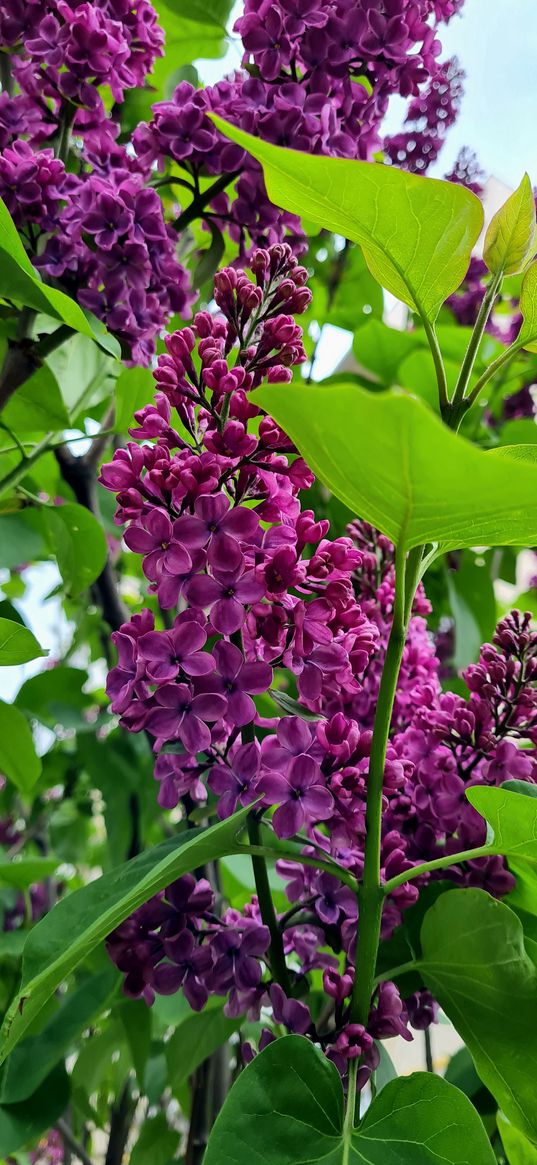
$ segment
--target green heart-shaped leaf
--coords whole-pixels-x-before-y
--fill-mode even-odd
[[[340,1077],[334,1065],[304,1037],[288,1036],[277,1040],[260,1053],[236,1081],[215,1124],[204,1158],[204,1165],[278,1165],[394,1165],[482,1165],[493,1165],[494,1157],[479,1116],[467,1098],[458,1089],[432,1074],[420,1073],[388,1082],[369,1108],[358,1128],[345,1131],[343,1093]]]

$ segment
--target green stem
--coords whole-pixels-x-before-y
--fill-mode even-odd
[[[499,371],[512,359],[516,356],[523,346],[517,340],[511,345],[492,362],[477,381],[472,390],[467,396],[466,401],[469,408],[475,403],[484,387],[495,375]]]
[[[446,855],[428,862],[421,863],[384,883],[383,888],[383,894],[388,895],[399,886],[405,884],[409,881],[437,870],[446,869],[463,862],[494,855],[501,852],[496,845],[493,843],[457,853]]]
[[[381,679],[374,722],[367,787],[365,852],[363,879],[359,892],[359,918],[355,982],[350,1011],[351,1021],[367,1025],[374,986],[375,972],[380,935],[383,895],[380,873],[381,850],[383,781],[388,739],[397,684],[404,649],[408,619],[405,612],[411,608],[411,602],[405,592],[407,565],[404,552],[398,552],[396,563],[396,586],[393,619]],[[414,553],[412,569],[415,573]]]
[[[235,852],[239,854],[247,854],[252,858],[256,856],[277,860],[284,858],[317,869],[321,869],[331,874],[356,893],[358,892],[358,885],[354,876],[347,870],[335,863],[328,860],[320,859],[316,856],[305,855],[290,847],[283,845],[274,848],[261,844],[256,843],[248,845],[237,845]]]
[[[355,1121],[356,1095],[356,1087],[358,1067],[358,1058],[350,1060],[348,1074],[348,1088],[343,1130],[343,1148],[342,1165],[349,1165]]]
[[[449,401],[447,379],[443,359],[435,329],[426,317],[421,317],[433,358],[437,380],[440,410],[442,414],[445,408],[449,406]]]
[[[264,857],[255,852],[260,843],[260,822],[253,812],[248,819],[247,827],[252,849],[250,853],[260,911],[263,922],[267,927],[270,933],[270,940],[269,954],[271,966],[274,977],[289,997],[291,993],[291,983],[286,963],[282,937],[273,903],[266,862]]]
[[[416,962],[413,959],[407,962],[399,965],[375,977],[375,987],[379,984],[386,981],[391,981],[400,976],[415,970],[416,966]]]
[[[485,330],[488,321],[503,280],[503,276],[500,272],[492,280],[484,296],[460,371],[452,400],[445,411],[448,424],[450,415],[460,412],[461,419],[468,406],[465,402],[466,393],[477,355]],[[465,408],[461,413],[461,405],[465,403]]]
[[[15,487],[26,474],[33,464],[48,450],[50,441],[55,434],[53,432],[46,435],[35,447],[33,451],[22,459],[17,466],[0,481],[0,496],[10,489]]]

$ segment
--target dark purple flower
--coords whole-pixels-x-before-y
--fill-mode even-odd
[[[270,934],[267,927],[251,925],[241,931],[237,929],[225,929],[213,939],[211,946],[214,964],[210,977],[210,988],[220,994],[224,993],[233,986],[246,991],[257,986],[260,982],[262,973],[259,957],[267,952],[270,941]]]
[[[139,641],[139,651],[146,663],[146,670],[148,678],[155,683],[161,684],[176,678],[182,670],[189,677],[206,675],[215,669],[215,662],[211,654],[202,650],[207,640],[207,634],[204,628],[194,620],[180,615],[175,621],[174,627],[169,631],[158,632],[154,631],[142,636]]]
[[[172,939],[166,941],[166,953],[171,961],[162,963],[154,970],[152,984],[158,994],[174,994],[181,986],[190,1005],[194,1011],[200,1011],[206,1004],[209,992],[205,980],[212,966],[212,957],[210,949],[207,945],[198,945],[191,931],[184,929]]]
[[[272,682],[272,669],[264,662],[245,662],[243,654],[233,643],[217,642],[213,650],[213,654],[217,668],[216,674],[205,680],[199,680],[199,690],[208,690],[208,684],[213,689],[222,693],[228,702],[226,716],[230,723],[236,727],[241,727],[254,720],[256,710],[252,695],[260,694],[268,690]]]
[[[191,685],[181,684],[166,684],[158,690],[155,697],[156,703],[147,718],[145,726],[149,732],[163,742],[179,739],[189,753],[195,754],[207,750],[211,743],[211,734],[208,724],[213,723],[225,715],[227,705],[223,696],[217,692],[209,691],[195,695]]]
[[[238,746],[228,765],[218,764],[211,769],[208,781],[210,787],[219,797],[217,810],[219,818],[223,819],[233,814],[238,804],[243,806],[252,804],[259,796],[256,783],[259,770],[260,758],[259,745],[256,741]]]
[[[235,573],[243,567],[244,559],[240,547],[241,542],[252,542],[259,529],[259,520],[253,511],[241,506],[230,509],[230,503],[224,493],[213,495],[203,495],[197,499],[194,509],[194,516],[185,516],[178,521],[176,528],[186,549],[203,547],[207,548],[208,562],[213,570],[229,573]]]
[[[190,603],[199,608],[208,611],[212,623],[215,629],[225,635],[232,635],[243,626],[246,616],[246,606],[260,599],[264,593],[264,585],[253,570],[244,572],[242,566],[235,572],[215,571],[213,576],[207,574],[196,576],[185,586],[185,593]]]
[[[285,1027],[289,1033],[305,1035],[311,1024],[311,1014],[308,1006],[298,1000],[287,998],[280,984],[274,983],[270,989],[270,997],[275,1021]]]
[[[284,776],[271,771],[264,772],[259,781],[259,788],[268,803],[280,805],[273,815],[273,826],[279,837],[287,839],[292,837],[306,825],[329,818],[333,810],[334,802],[332,795],[325,786],[319,765],[311,756],[301,754],[292,760]]]

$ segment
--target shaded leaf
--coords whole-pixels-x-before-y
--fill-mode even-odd
[[[30,1098],[20,1103],[12,1105],[0,1105],[0,1157],[3,1158],[16,1152],[39,1137],[61,1117],[69,1102],[69,1079],[62,1065],[55,1069]]]
[[[530,1137],[537,1138],[537,1114],[534,1084],[537,1068],[537,969],[526,953],[522,925],[513,911],[481,890],[464,888],[443,894],[425,916],[421,934],[423,954],[419,967],[425,981],[470,1050],[480,1077],[509,1118]]]
[[[198,1013],[190,1014],[178,1027],[165,1046],[165,1051],[168,1068],[170,1086],[175,1092],[189,1078],[198,1066],[223,1044],[242,1025],[243,1017],[229,1019],[224,1015],[222,1004],[219,1000],[218,1006],[211,1006]]]
[[[0,772],[5,774],[24,796],[29,793],[39,778],[42,768],[41,761],[37,756],[30,727],[26,718],[19,708],[0,701]]]
[[[0,1087],[0,1104],[11,1104],[25,1100],[32,1095],[55,1066],[61,1060],[91,1021],[103,1011],[119,984],[119,977],[115,968],[111,966],[104,971],[83,982],[80,986],[66,995],[56,1012],[38,1035],[26,1039],[16,1048],[6,1062]]]
[[[68,426],[69,416],[65,407],[57,380],[50,368],[45,363],[18,388],[3,410],[2,418],[11,429],[19,434],[29,432],[56,432]]]
[[[52,548],[67,592],[70,596],[75,597],[85,590],[99,576],[106,562],[107,550],[106,539],[102,528],[92,513],[84,507],[75,503],[67,503],[61,506],[46,508],[46,523]]]

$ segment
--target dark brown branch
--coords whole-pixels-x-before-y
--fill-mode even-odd
[[[27,337],[9,341],[8,346],[0,376],[0,411],[3,409],[17,389],[39,369],[47,355],[61,344],[73,334],[72,329],[66,325],[62,325],[37,343]]]
[[[126,1146],[137,1102],[133,1099],[130,1080],[128,1078],[117,1104],[112,1107],[109,1138],[105,1161],[105,1165],[122,1165]]]

